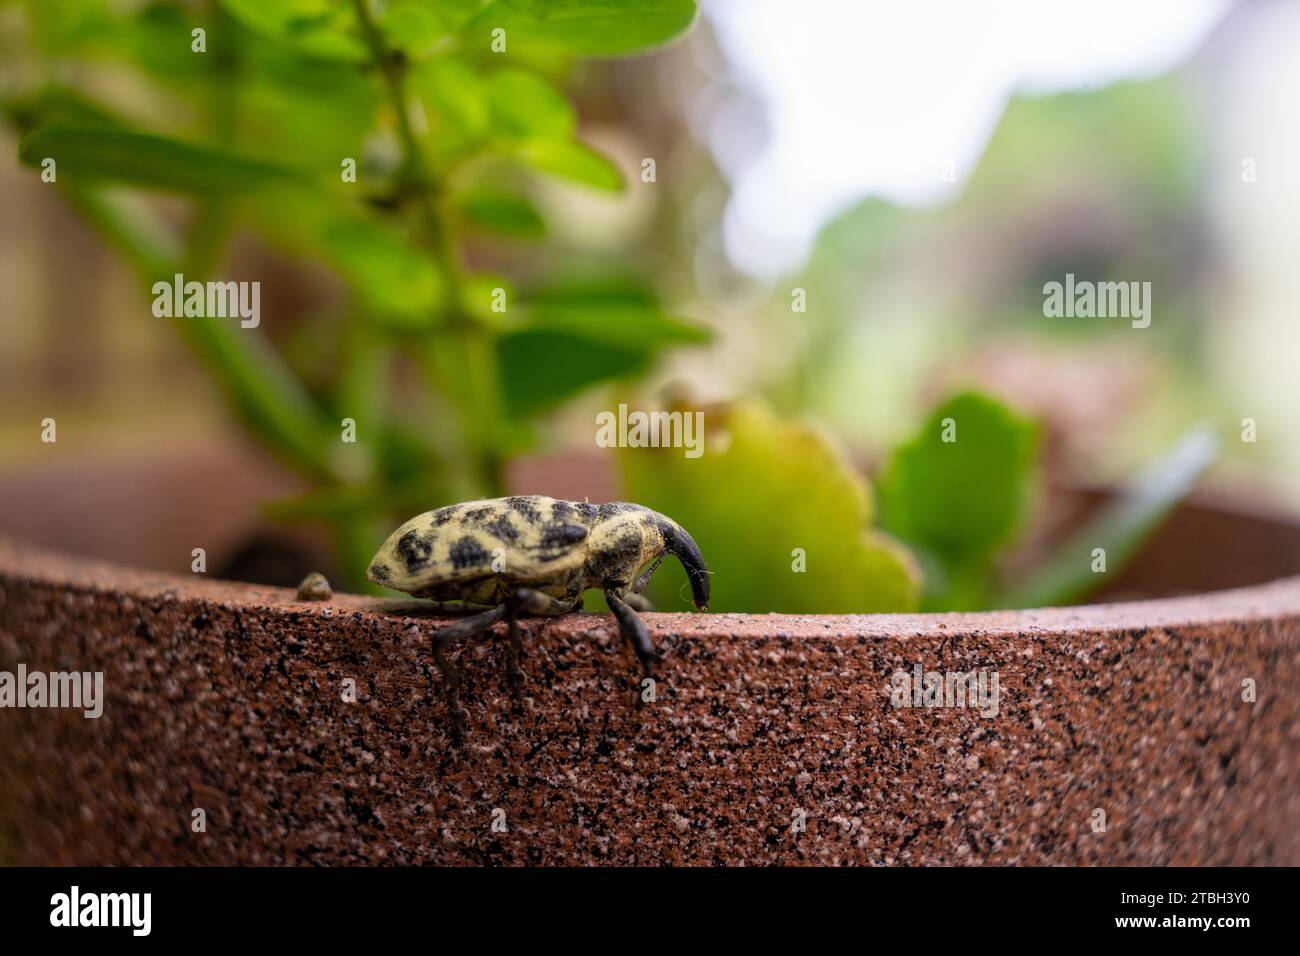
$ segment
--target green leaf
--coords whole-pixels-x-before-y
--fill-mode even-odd
[[[654,354],[645,348],[620,347],[579,335],[542,329],[525,329],[504,334],[498,341],[498,366],[501,377],[505,409],[510,416],[519,417],[533,415],[553,407],[602,381],[635,375],[648,369]]]
[[[484,329],[512,331],[520,326],[518,318],[522,310],[516,309],[512,312],[510,304],[516,302],[514,285],[511,279],[498,273],[488,272],[480,272],[461,277],[459,284],[458,305]],[[505,310],[497,311],[503,302],[506,306]]]
[[[103,128],[78,128],[54,127],[37,131],[23,138],[19,145],[19,158],[25,165],[39,168],[46,157],[56,160],[58,177],[79,181],[115,181],[164,190],[203,194],[229,193],[258,188],[273,182],[291,182],[295,177],[289,170],[256,160],[242,157],[211,147],[192,144],[160,136]]]
[[[367,140],[382,93],[380,85],[348,64],[310,59],[259,41],[245,55],[258,58],[243,75],[239,88],[234,142],[255,145],[259,155],[310,172],[304,183],[317,188],[335,188],[340,182],[340,160],[346,156],[361,161],[362,189],[372,184],[372,174],[367,168]],[[354,187],[344,187],[343,192],[354,192]]]
[[[871,526],[871,499],[867,483],[819,432],[799,423],[782,421],[763,405],[748,402],[720,412],[705,412],[703,453],[696,458],[687,457],[685,447],[626,448],[619,454],[628,497],[676,519],[697,541],[712,573],[711,611],[740,612],[857,613],[907,611],[917,606],[918,572],[906,549]],[[687,604],[686,575],[671,560],[659,571],[654,583],[658,606],[670,610]],[[805,571],[796,571],[802,555]]]
[[[104,36],[111,36],[119,21],[117,12],[108,0],[67,0],[57,3],[35,1],[24,4],[23,14],[29,25],[30,41],[34,48],[47,55],[47,61],[77,53],[102,49]]]
[[[356,33],[357,24],[350,4],[333,0],[220,0],[221,7],[255,33],[286,44],[305,54],[326,59],[334,59],[360,63],[369,59],[369,52]]]
[[[548,83],[531,73],[516,68],[494,72],[487,80],[489,98],[496,130],[500,135],[522,138],[539,137],[566,141],[572,138],[577,126],[576,114],[568,99]]]
[[[487,0],[434,0],[437,4],[441,15],[447,23],[458,30],[462,28],[476,15],[481,12]]]
[[[1060,545],[1053,554],[1025,580],[1005,594],[998,606],[1015,608],[1052,606],[1077,601],[1106,581],[1105,576],[1093,572],[1093,548],[1104,548],[1109,575],[1121,569],[1187,494],[1218,454],[1218,440],[1208,429],[1201,427],[1189,432],[1173,450],[1142,473],[1118,497]]]
[[[559,51],[577,56],[608,57],[643,52],[672,40],[690,27],[696,15],[696,3],[692,0],[493,0],[465,28],[466,42],[490,49],[493,29],[505,29],[507,52],[529,55],[535,52]]]
[[[951,572],[960,574],[987,568],[995,551],[1012,540],[1025,520],[1033,495],[1038,428],[995,399],[971,391],[952,397],[935,411],[914,438],[898,448],[879,479],[882,525],[897,536],[930,552]]]
[[[560,285],[533,291],[524,303],[526,327],[564,333],[620,348],[652,350],[672,345],[704,344],[712,339],[709,331],[689,321],[666,314],[649,290],[617,278]]]
[[[441,58],[420,64],[410,73],[410,87],[424,104],[430,125],[430,134],[446,150],[478,141],[488,135],[493,123],[486,80],[461,59]]]
[[[399,232],[366,218],[347,217],[334,219],[324,226],[321,240],[327,257],[356,290],[372,317],[391,327],[408,330],[427,330],[433,326],[436,313],[446,291],[443,277],[431,259],[411,246]]]
[[[507,411],[518,416],[530,415],[551,408],[599,382],[634,376],[647,370],[661,351],[672,346],[709,342],[710,332],[688,321],[665,314],[652,293],[620,278],[574,282],[535,291],[521,305],[521,324],[500,339],[500,360]]]
[[[252,204],[246,212],[264,237],[296,255],[308,254],[323,258],[351,287],[367,320],[397,332],[427,332],[437,325],[448,292],[446,278],[433,258],[400,227],[350,205],[339,209],[336,201],[319,191],[303,189],[276,190],[271,202]]]
[[[579,142],[542,139],[531,139],[520,142],[513,147],[513,154],[527,165],[539,171],[595,188],[613,192],[621,192],[625,186],[622,174],[614,164],[601,154]]]
[[[525,239],[537,239],[545,234],[545,223],[535,206],[525,197],[504,190],[476,189],[458,198],[457,204],[461,213],[471,225],[509,236]]]
[[[24,95],[3,100],[3,114],[22,134],[44,127],[59,126],[81,128],[119,128],[122,124],[121,119],[105,107],[73,88],[54,85],[48,85]]]
[[[435,44],[449,33],[448,28],[438,13],[427,3],[420,0],[396,0],[385,9],[379,22],[380,29],[391,46],[415,57],[428,53]]]
[[[711,333],[688,321],[666,315],[651,292],[620,277],[575,281],[534,291],[511,315],[521,316],[519,327],[504,333],[499,342],[499,360],[507,411],[514,415],[532,415],[563,402],[597,383],[641,374],[666,347],[707,342]]]

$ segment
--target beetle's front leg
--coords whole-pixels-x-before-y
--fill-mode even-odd
[[[622,599],[628,606],[637,611],[654,611],[653,603],[642,593],[649,584],[654,574],[663,562],[666,556],[666,552],[656,557],[643,574],[637,578],[631,589],[623,592]]]
[[[646,676],[653,676],[653,665],[663,659],[656,651],[643,622],[633,608],[625,601],[620,593],[613,589],[606,589],[605,594],[607,603],[619,624],[621,633],[631,645],[641,663]]]
[[[661,553],[646,570],[636,581],[632,590],[636,595],[640,595],[648,585],[654,574],[666,557],[666,553]]]

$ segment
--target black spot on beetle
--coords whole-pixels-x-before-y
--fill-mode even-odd
[[[552,510],[552,522],[568,522],[573,513],[573,507],[569,502],[558,500],[554,502]]]
[[[442,527],[455,518],[459,511],[459,506],[452,506],[435,511],[432,516],[432,523],[434,527]]]
[[[599,505],[597,517],[602,521],[621,514],[636,510],[641,510],[642,506],[637,505],[625,502],[611,502]]]
[[[597,506],[587,502],[574,504],[575,511],[582,520],[588,523],[593,522],[597,516],[598,512]]]
[[[542,517],[536,506],[536,499],[525,496],[514,496],[506,499],[505,503],[509,509],[530,524],[537,525],[542,522]]]
[[[589,530],[583,526],[571,523],[551,523],[543,528],[539,547],[543,550],[563,549],[585,540],[589,534]]]
[[[471,508],[466,510],[463,515],[463,519],[468,522],[473,522],[482,523],[483,519],[493,514],[496,509],[488,504]]]
[[[397,552],[404,562],[408,573],[414,573],[428,564],[432,552],[433,540],[432,535],[425,537],[417,530],[412,529],[401,536],[397,545]]]
[[[587,566],[594,577],[603,580],[616,576],[629,576],[634,570],[641,553],[642,537],[635,527],[630,525],[622,527],[618,536],[608,541],[600,551],[589,555]]]
[[[450,548],[449,555],[453,568],[457,570],[487,564],[489,560],[489,554],[475,538],[466,535],[454,543]]]
[[[515,542],[519,537],[519,530],[515,525],[508,514],[499,514],[495,519],[484,525],[484,530],[504,542]]]
[[[370,579],[381,584],[387,584],[391,579],[390,571],[387,565],[381,562],[376,562],[368,568],[367,573]]]
[[[621,559],[635,557],[640,553],[643,542],[643,537],[635,527],[625,525],[616,539],[610,543],[608,551]]]

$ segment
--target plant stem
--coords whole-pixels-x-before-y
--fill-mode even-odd
[[[447,308],[450,332],[435,344],[444,369],[454,365],[462,371],[456,378],[465,386],[460,395],[453,395],[453,405],[459,410],[461,438],[467,455],[473,460],[472,475],[485,495],[496,496],[504,493],[504,461],[497,450],[495,422],[499,413],[499,378],[492,335],[470,316],[462,301],[461,270],[439,208],[438,197],[442,187],[437,175],[427,166],[410,121],[405,88],[406,62],[400,51],[391,50],[371,16],[366,0],[352,0],[360,27],[377,68],[382,72],[391,106],[396,114],[399,140],[403,151],[403,196],[415,198],[420,213],[421,237],[430,250],[447,282],[450,301]]]

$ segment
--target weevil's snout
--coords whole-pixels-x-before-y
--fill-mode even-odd
[[[691,588],[694,606],[698,610],[707,610],[710,598],[710,585],[708,569],[698,546],[688,532],[674,522],[665,520],[661,526],[666,550],[678,559],[687,573]]]

